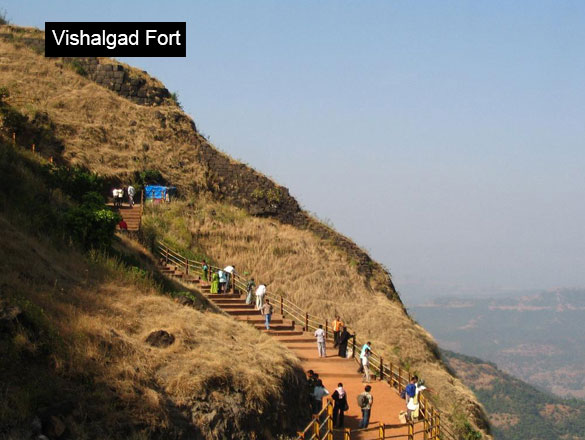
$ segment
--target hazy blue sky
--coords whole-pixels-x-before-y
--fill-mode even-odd
[[[43,27],[45,21],[187,21],[188,57],[184,59],[125,59],[161,79],[173,91],[177,91],[185,110],[193,116],[198,127],[218,147],[288,186],[305,208],[331,220],[337,229],[356,240],[389,268],[404,299],[426,293],[452,293],[585,286],[585,1],[232,1],[34,1],[0,1],[13,23]]]

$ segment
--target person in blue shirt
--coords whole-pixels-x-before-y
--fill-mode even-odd
[[[227,278],[226,274],[223,270],[219,270],[218,272],[219,282],[219,293],[225,293],[226,291]]]
[[[370,350],[371,352],[371,343],[369,340],[367,343],[363,345],[361,350],[359,358],[360,358],[358,373],[364,373],[363,364],[363,358],[365,357],[366,351],[366,350]]]

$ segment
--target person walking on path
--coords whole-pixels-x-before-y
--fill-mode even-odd
[[[266,299],[265,303],[262,307],[261,312],[263,316],[264,314],[265,320],[265,324],[266,330],[270,330],[270,324],[271,318],[273,311],[273,307],[270,303],[269,299]]]
[[[263,305],[264,300],[264,296],[266,292],[266,285],[264,284],[260,284],[256,290],[255,294],[256,296],[256,310],[260,310]]]
[[[343,358],[347,358],[347,346],[348,342],[351,337],[351,336],[347,330],[348,329],[344,326],[339,337],[338,351],[338,355]]]
[[[347,395],[342,383],[338,383],[338,388],[333,392],[332,397],[334,401],[333,416],[333,423],[334,427],[338,428],[342,428],[344,425],[344,412],[348,410],[349,408],[347,401]]]
[[[235,266],[231,265],[227,266],[223,270],[226,275],[226,288],[225,293],[228,293],[231,289],[234,278],[236,274],[235,270]]]
[[[313,391],[313,414],[318,414],[322,409],[322,399],[329,394],[328,390],[324,387],[322,381],[319,378]]]
[[[254,278],[252,278],[248,281],[247,285],[247,289],[246,304],[248,305],[252,304],[252,301],[254,292],[255,283]]]
[[[367,349],[371,351],[371,342],[368,341],[367,343],[363,345],[360,354],[360,365],[358,371],[359,373],[363,373],[364,372],[363,367],[363,358]]]
[[[360,406],[362,413],[362,418],[359,424],[358,428],[367,428],[369,424],[370,412],[371,414],[371,408],[373,404],[373,397],[370,393],[371,389],[371,385],[366,385],[363,393],[358,396],[358,405]]]
[[[364,355],[361,359],[361,361],[364,372],[363,382],[368,383],[370,383],[370,377],[369,360],[371,353],[372,352],[368,349],[367,348],[364,354]]]
[[[206,262],[206,260],[203,260],[202,263],[202,279],[205,281],[209,281],[208,275],[209,271],[209,267]]]
[[[333,332],[334,338],[334,348],[338,347],[339,343],[339,339],[342,327],[343,327],[343,322],[341,321],[339,316],[336,316],[335,320],[332,323]]]
[[[218,272],[214,272],[212,275],[212,280],[210,289],[210,293],[213,294],[218,294],[219,292],[219,276]]]
[[[136,192],[135,188],[131,185],[129,185],[127,189],[128,199],[129,206],[132,208],[134,205],[134,197]]]
[[[314,335],[317,339],[317,341],[319,356],[325,358],[326,356],[326,335],[322,325],[320,324],[318,329],[315,331]]]
[[[226,274],[222,269],[218,270],[219,286],[219,293],[226,293],[226,288],[227,278]]]
[[[420,407],[419,400],[419,394],[427,388],[419,381],[417,376],[413,376],[410,382],[407,386],[405,390],[405,395],[407,403],[407,419],[413,422],[418,420]]]

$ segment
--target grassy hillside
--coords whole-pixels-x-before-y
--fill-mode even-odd
[[[585,402],[574,399],[562,399],[534,387],[499,370],[496,365],[477,358],[466,356],[445,350],[444,354],[450,366],[465,383],[472,388],[488,412],[494,432],[494,437],[498,440],[546,440],[569,439],[576,440],[585,438]]]
[[[184,307],[174,301],[173,296],[181,295],[182,286],[157,281],[153,259],[145,249],[124,237],[99,237],[103,247],[86,252],[86,235],[78,236],[71,222],[89,193],[77,194],[81,185],[70,185],[72,176],[80,175],[81,171],[51,166],[37,156],[9,144],[3,133],[0,137],[0,350],[0,438],[21,439],[40,429],[51,438],[112,439],[243,438],[254,434],[261,438],[271,438],[275,434],[294,432],[307,418],[304,395],[292,391],[304,385],[304,376],[296,357],[270,338],[213,310],[193,291],[194,307]],[[175,338],[169,346],[156,346],[146,341],[150,334],[163,329]],[[6,129],[6,117],[12,110],[2,103],[0,111]],[[97,182],[100,176],[83,173]]]
[[[44,59],[17,36],[0,41],[4,59],[0,71],[3,84],[11,91],[10,103],[32,121],[43,121],[61,144],[57,159],[65,163],[78,164],[116,179],[134,180],[138,174],[154,170],[162,174],[162,178],[178,187],[182,201],[170,206],[151,210],[146,217],[150,237],[163,237],[178,244],[181,248],[217,261],[235,263],[240,270],[248,269],[260,280],[269,282],[271,290],[287,296],[317,315],[333,316],[336,311],[364,338],[372,339],[376,351],[382,352],[387,360],[399,361],[424,377],[435,391],[433,398],[445,415],[444,422],[453,426],[467,419],[486,434],[489,430],[482,408],[473,394],[457,379],[451,376],[440,359],[436,345],[431,336],[407,315],[395,290],[388,272],[351,241],[307,215],[286,189],[248,167],[219,152],[194,130],[195,124],[177,107],[169,102],[159,106],[142,106],[129,101],[81,76],[60,60]],[[36,146],[42,154],[49,155],[49,145],[41,143]],[[22,34],[29,31],[10,28],[4,32]]]

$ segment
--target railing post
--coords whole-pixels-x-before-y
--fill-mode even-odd
[[[383,380],[384,376],[384,368],[383,359],[381,356],[380,359],[379,368],[380,380]]]
[[[398,389],[399,393],[402,393],[403,388],[402,381],[402,369],[400,365],[398,367]]]
[[[384,440],[385,438],[385,428],[383,424],[381,422],[379,425],[379,440]]]
[[[391,361],[389,367],[390,374],[390,378],[389,382],[391,387],[394,387],[394,381],[393,368],[393,364]]]
[[[408,426],[408,440],[414,440],[414,423],[411,421],[409,421]]]
[[[327,404],[327,418],[328,416],[327,425],[328,432],[327,436],[327,440],[333,440],[333,405],[330,399],[328,399]]]
[[[308,325],[309,317],[308,313],[305,313],[305,331],[309,331]]]
[[[169,252],[167,247],[165,245],[165,263],[168,264],[169,258]]]
[[[351,429],[349,428],[345,428],[344,435],[344,440],[351,440]]]
[[[280,296],[280,313],[283,318],[284,318],[284,311],[283,302],[283,298],[284,297]]]
[[[186,258],[185,261],[185,275],[188,275],[189,273],[189,259]]]
[[[355,360],[356,354],[355,350],[356,348],[356,335],[354,334],[352,338],[352,356]]]
[[[440,413],[437,413],[435,417],[436,417],[436,438],[441,438],[441,432],[440,417]]]
[[[423,420],[423,440],[427,440],[429,439],[428,432],[429,426],[427,418],[425,417]]]
[[[313,425],[313,430],[314,438],[317,438],[315,439],[320,440],[320,431],[319,422],[317,416],[314,416]]]

